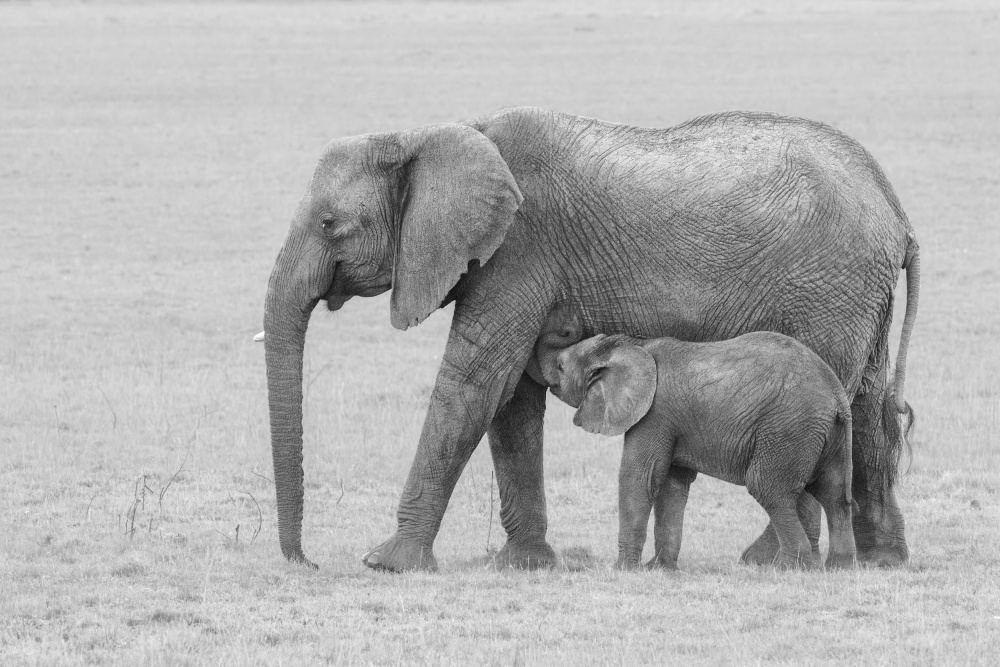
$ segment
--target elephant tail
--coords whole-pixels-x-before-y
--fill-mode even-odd
[[[906,252],[902,267],[906,270],[907,296],[906,308],[902,328],[897,356],[894,381],[891,395],[893,404],[897,413],[909,415],[912,423],[912,409],[904,398],[904,388],[906,372],[906,360],[909,341],[915,321],[919,297],[920,273],[919,247],[911,230],[908,235]]]
[[[902,408],[899,407],[898,399],[899,395],[895,380],[891,380],[886,387],[884,399],[882,403],[882,416],[883,428],[890,443],[896,443],[897,461],[904,447],[909,461],[912,462],[912,444],[910,438],[910,433],[914,426],[916,421],[914,410],[908,402],[902,401]],[[902,428],[900,422],[901,415],[906,418],[906,427]]]
[[[845,501],[850,508],[854,505],[852,493],[853,481],[853,448],[852,433],[853,429],[851,407],[845,396],[838,411],[836,419],[834,449],[840,451],[838,460],[844,473],[845,485]]]

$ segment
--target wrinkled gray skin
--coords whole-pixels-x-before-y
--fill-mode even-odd
[[[370,296],[392,289],[390,320],[398,329],[416,325],[442,304],[455,301],[451,331],[411,470],[401,493],[396,534],[364,556],[367,566],[395,571],[436,568],[432,547],[453,488],[483,433],[489,436],[507,541],[497,558],[501,565],[532,567],[553,564],[555,555],[548,543],[541,447],[546,388],[526,370],[547,315],[562,304],[581,314],[582,334],[670,335],[685,340],[719,340],[756,330],[774,330],[793,336],[812,348],[834,369],[854,401],[855,493],[862,514],[854,520],[860,559],[895,565],[907,560],[904,526],[892,489],[901,439],[895,406],[902,407],[902,363],[898,363],[896,401],[887,394],[888,339],[893,289],[902,267],[907,266],[908,300],[900,362],[915,314],[918,279],[917,242],[895,195],[874,159],[849,137],[822,124],[769,114],[734,112],[702,117],[667,130],[642,129],[531,108],[513,108],[460,123],[339,139],[328,144],[295,214],[269,281],[264,320],[269,406],[281,549],[288,559],[308,564],[300,543],[303,508],[302,429],[302,354],[309,315],[320,300],[336,311],[351,296]],[[746,560],[772,562],[779,546],[770,527],[745,553]],[[806,525],[818,536],[819,506],[814,503]]]
[[[807,496],[817,499],[827,513],[830,541],[827,567],[852,567],[856,551],[852,526],[852,456],[850,404],[837,376],[816,354],[794,339],[772,332],[755,332],[720,342],[690,343],[671,338],[639,340],[623,336],[595,336],[559,352],[553,393],[578,410],[573,422],[594,434],[625,435],[619,483],[619,568],[639,567],[650,511],[655,506],[655,556],[646,566],[676,569],[688,490],[698,471],[745,487],[768,513],[780,546],[774,563],[779,567],[814,567],[819,564],[797,510]]]
[[[583,337],[582,315],[565,304],[560,305],[550,312],[543,324],[534,348],[534,352],[525,369],[525,373],[534,381],[545,386],[552,386],[556,377],[558,355],[566,348],[581,341]]]

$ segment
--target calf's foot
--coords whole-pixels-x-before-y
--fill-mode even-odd
[[[771,524],[769,524],[763,533],[750,545],[745,549],[740,558],[741,562],[748,565],[767,566],[772,565],[779,555],[780,547],[777,536]],[[810,534],[811,553],[814,560],[820,559],[818,540],[814,542]]]
[[[745,549],[740,558],[743,563],[750,565],[764,566],[773,564],[779,552],[779,545],[777,536],[772,526],[769,523],[764,532],[750,545]]]
[[[816,569],[818,565],[817,561],[811,552],[792,554],[783,552],[779,552],[773,563],[774,567],[783,570],[807,570]]]

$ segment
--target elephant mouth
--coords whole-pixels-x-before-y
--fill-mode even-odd
[[[558,385],[560,384],[550,385],[549,389],[552,394],[571,407],[578,408],[582,402],[582,397],[574,396],[571,391],[568,392],[565,388]]]
[[[326,301],[328,311],[337,311],[351,298],[355,296],[368,297],[384,293],[391,288],[391,281],[357,282],[345,274],[343,263],[338,263],[335,267],[330,287],[322,298]]]
[[[328,294],[325,300],[329,311],[334,312],[340,309],[352,297],[348,295],[334,295]]]

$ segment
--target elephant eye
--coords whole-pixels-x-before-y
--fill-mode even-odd
[[[333,228],[334,220],[331,218],[325,218],[321,220],[321,225],[324,231],[329,231]]]
[[[602,368],[597,368],[590,371],[587,376],[587,384],[589,385],[598,380],[601,376],[605,368],[601,367]]]

